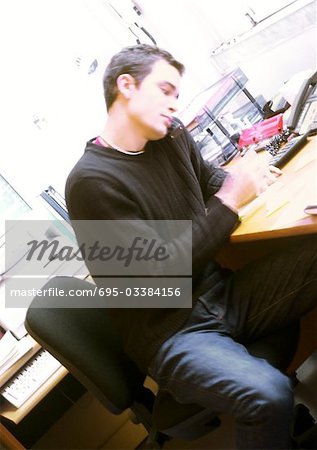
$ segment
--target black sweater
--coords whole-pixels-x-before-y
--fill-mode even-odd
[[[66,199],[69,215],[72,220],[123,220],[127,219],[156,220],[192,220],[192,238],[193,290],[197,293],[208,289],[221,278],[221,270],[211,259],[228,239],[238,219],[237,215],[223,204],[214,194],[220,187],[225,175],[222,169],[208,167],[203,161],[191,137],[185,128],[181,126],[173,137],[169,135],[158,141],[148,142],[144,153],[137,155],[127,155],[112,149],[93,144],[93,140],[88,142],[84,154],[70,173],[66,185]],[[182,326],[190,314],[191,309],[152,309],[112,309],[110,313],[124,340],[125,350],[136,362],[142,370],[146,371],[149,363],[162,343]],[[176,251],[181,251],[184,243],[181,239],[176,244]],[[194,294],[194,302],[199,294]]]

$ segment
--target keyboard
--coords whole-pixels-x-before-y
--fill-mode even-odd
[[[269,162],[269,164],[279,168],[283,167],[292,157],[296,155],[301,148],[306,144],[309,132],[299,136],[296,136],[287,141],[276,153]]]
[[[50,377],[52,375],[62,366],[60,362],[53,357],[50,353],[43,349],[41,349],[38,353],[34,355],[32,359],[12,378],[1,389],[0,394],[13,405],[18,408],[26,402]]]

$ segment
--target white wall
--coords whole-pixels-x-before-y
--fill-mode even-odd
[[[101,131],[106,113],[103,98],[101,79],[104,67],[100,65],[95,73],[87,75],[89,64],[95,57],[105,67],[111,55],[124,46],[134,42],[129,34],[114,15],[101,5],[100,0],[92,0],[96,7],[91,9],[92,3],[84,0],[2,0],[0,4],[1,74],[1,100],[0,104],[1,124],[1,173],[29,202],[50,184],[63,193],[66,176],[83,151],[86,140]],[[39,118],[38,127],[34,123],[34,114]],[[82,58],[78,68],[76,58]]]
[[[250,41],[250,45],[242,49],[240,45],[233,46],[231,50],[223,53],[222,58],[222,64],[217,63],[217,58],[211,58],[212,51],[219,47],[221,43],[240,36],[243,30],[253,31],[251,24],[239,9],[245,2],[246,6],[250,1],[236,0],[236,2],[229,0],[162,0],[158,2],[147,0],[136,0],[143,10],[145,18],[153,29],[160,44],[170,49],[185,63],[190,73],[185,85],[187,91],[180,100],[187,100],[191,94],[187,88],[197,91],[201,90],[219,79],[223,73],[236,65],[240,66],[250,80],[248,86],[254,95],[262,94],[268,99],[275,95],[284,82],[297,72],[310,68],[316,69],[316,47],[317,37],[316,0],[299,0],[288,9],[295,12],[300,6],[303,14],[295,17],[292,22],[282,20],[273,31],[258,24],[262,30],[263,39],[258,39],[255,34]],[[270,43],[264,51],[261,42],[266,40],[266,33],[274,33]],[[266,0],[266,4],[276,4],[276,0]],[[253,4],[262,3],[262,0],[254,0]],[[254,45],[254,41],[259,42],[258,46]]]
[[[240,66],[247,75],[250,81],[250,89],[256,93],[262,93],[267,100],[273,97],[284,83],[297,73],[309,69],[316,70],[317,66],[316,61],[316,38],[317,40],[316,28],[311,28],[298,35],[263,53],[251,59],[240,64]]]
[[[235,44],[224,49],[222,53],[213,55],[212,61],[224,68],[237,65],[241,67],[250,80],[249,87],[254,94],[261,94],[268,99],[275,95],[283,83],[291,78],[298,72],[309,69],[316,70],[317,54],[316,44],[317,38],[316,1],[312,0],[298,0],[282,11],[262,22],[237,39]]]

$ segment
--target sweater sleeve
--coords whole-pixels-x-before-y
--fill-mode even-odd
[[[204,161],[198,148],[194,140],[184,125],[180,123],[182,130],[180,138],[183,140],[182,145],[186,147],[190,154],[190,158],[194,169],[204,198],[206,210],[206,216],[197,216],[193,221],[193,272],[198,274],[202,271],[204,267],[214,256],[229,239],[233,229],[237,226],[239,219],[237,214],[221,202],[219,198],[214,195],[220,188],[227,174],[222,168],[215,166]]]

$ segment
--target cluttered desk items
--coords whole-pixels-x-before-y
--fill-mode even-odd
[[[287,109],[284,114],[277,114],[261,121],[252,127],[247,129],[242,130],[238,143],[242,154],[251,149],[257,151],[266,150],[271,154],[272,158],[270,163],[278,167],[282,167],[305,145],[308,136],[314,136],[317,132],[317,72],[314,73],[304,80],[297,94],[294,99],[290,109]]]
[[[278,181],[265,192],[248,205],[241,209],[240,214],[243,223],[234,234],[233,239],[239,239],[246,231],[245,227],[252,224],[253,233],[256,228],[260,234],[263,229],[263,236],[268,236],[268,230],[277,236],[285,235],[287,229],[293,229],[302,228],[315,231],[315,222],[317,211],[317,163],[316,138],[311,137],[317,133],[317,71],[303,81],[290,109],[283,114],[278,114],[262,121],[250,128],[242,131],[239,142],[241,156],[251,149],[260,152],[266,150],[261,156],[265,164],[270,164],[280,168],[288,164],[287,170]]]
[[[258,197],[239,211],[241,223],[232,236],[232,241],[238,242],[249,240],[254,240],[313,233],[317,232],[317,207],[317,153],[316,149],[317,137],[307,137],[307,141],[300,151],[290,160],[277,181]],[[266,152],[259,155],[265,163],[269,160],[270,155]]]

